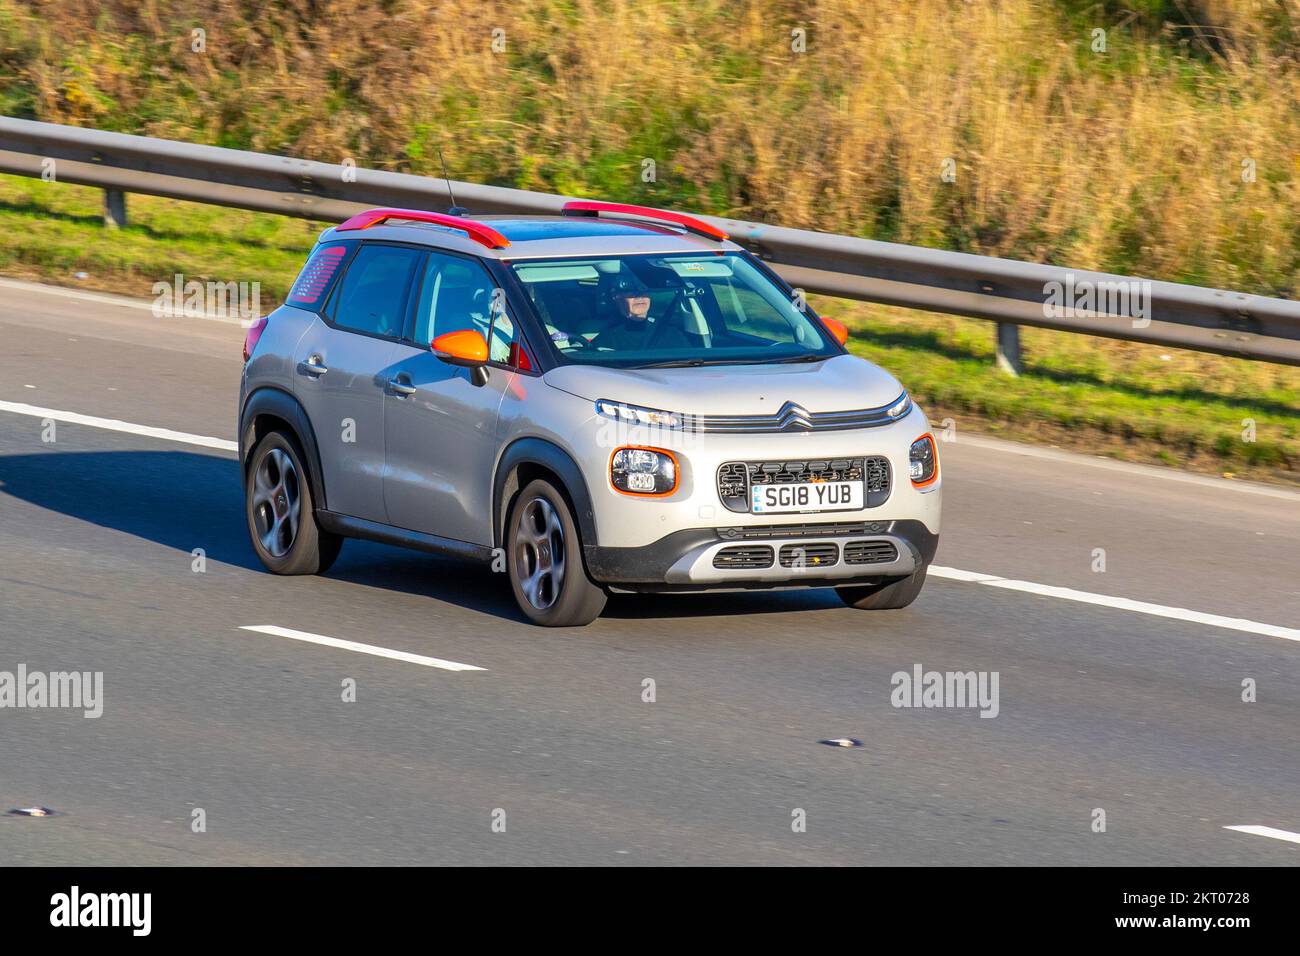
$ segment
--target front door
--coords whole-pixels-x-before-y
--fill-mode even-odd
[[[396,348],[385,412],[386,458],[384,493],[390,523],[398,527],[487,546],[492,544],[492,473],[498,449],[497,420],[502,397],[515,372],[505,367],[490,367],[482,385],[470,370],[443,363],[429,350],[429,343],[442,333],[474,328],[489,338],[491,359],[505,363],[515,329],[503,310],[493,304],[501,300],[490,274],[476,259],[431,251],[419,282],[413,338]]]

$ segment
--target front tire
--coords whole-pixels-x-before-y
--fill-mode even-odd
[[[563,495],[547,481],[538,479],[526,486],[514,501],[507,524],[508,570],[511,586],[520,609],[532,623],[550,627],[584,626],[599,616],[606,602],[606,593],[588,578],[583,562],[581,540],[569,506]]]
[[[245,481],[246,515],[252,545],[262,563],[273,573],[287,575],[324,573],[336,560],[342,545],[342,537],[326,531],[317,524],[309,476],[296,440],[287,433],[276,430],[265,435],[252,452]]]
[[[901,609],[910,605],[920,593],[926,580],[927,565],[923,565],[909,577],[887,581],[872,585],[840,587],[836,588],[837,593],[846,605],[863,610],[878,610]]]

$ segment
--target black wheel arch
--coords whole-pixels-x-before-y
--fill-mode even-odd
[[[594,511],[588,486],[579,466],[569,454],[553,442],[535,437],[519,438],[508,446],[499,459],[494,479],[493,510],[493,547],[502,547],[505,539],[505,527],[510,505],[521,489],[530,481],[538,477],[547,477],[558,484],[558,490],[568,498],[585,548],[593,547],[597,541]]]
[[[245,401],[240,417],[239,438],[239,450],[242,476],[246,479],[250,456],[256,445],[267,432],[276,428],[286,428],[296,440],[306,457],[313,502],[316,510],[324,510],[328,508],[317,441],[306,411],[293,395],[275,386],[263,386],[252,392]]]

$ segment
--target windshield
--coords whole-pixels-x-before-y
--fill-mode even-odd
[[[512,267],[545,328],[551,349],[559,363],[622,367],[648,367],[808,361],[835,356],[840,350],[812,316],[800,310],[775,283],[738,254],[637,255],[515,262]]]

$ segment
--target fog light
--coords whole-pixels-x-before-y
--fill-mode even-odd
[[[610,479],[614,488],[622,493],[636,495],[667,495],[676,490],[678,479],[678,466],[675,456],[669,451],[651,448],[625,447],[616,450],[611,458]]]
[[[912,443],[909,452],[909,473],[912,483],[919,487],[932,483],[937,477],[938,468],[937,449],[932,435],[927,433]]]

